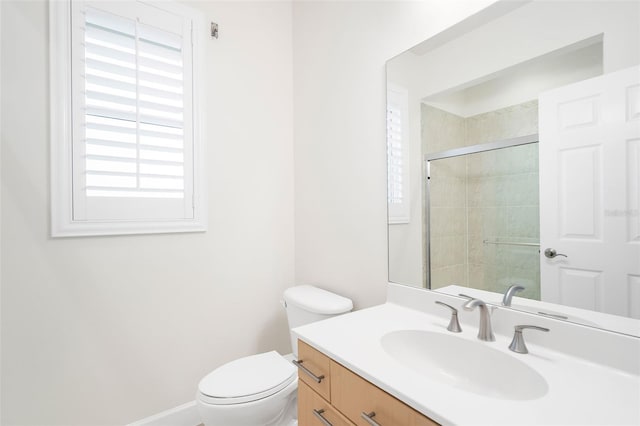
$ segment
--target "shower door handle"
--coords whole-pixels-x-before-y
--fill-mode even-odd
[[[567,258],[569,257],[565,254],[557,253],[555,249],[551,248],[547,248],[544,252],[545,257],[552,259],[556,257],[561,256]]]

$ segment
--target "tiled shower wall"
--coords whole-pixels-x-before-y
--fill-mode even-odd
[[[431,289],[454,284],[502,292],[511,284],[525,285],[526,290],[520,295],[539,299],[539,259],[538,248],[509,245],[504,242],[538,242],[539,235],[538,198],[538,167],[537,144],[533,144],[431,162],[430,200],[431,242]],[[423,129],[423,154],[537,133],[537,100],[486,113],[465,118],[426,105],[422,107]]]
[[[428,267],[431,271],[432,288],[439,288],[441,283],[456,284],[467,286],[467,240],[466,223],[467,219],[466,204],[466,166],[464,158],[454,158],[441,162],[431,162],[431,174],[439,177],[431,182],[429,196],[423,194],[423,202],[430,201],[429,210],[431,218],[430,237],[427,233],[426,227],[423,227],[423,244],[425,248],[429,237],[431,244],[431,264],[424,269],[424,283]],[[453,114],[422,104],[422,152],[426,153],[444,151],[466,143],[466,120]],[[423,215],[427,213],[426,205],[422,207]],[[423,216],[423,223],[427,220]]]

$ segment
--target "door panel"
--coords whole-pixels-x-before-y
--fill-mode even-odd
[[[601,190],[600,147],[596,146],[564,149],[559,151],[560,161],[560,183],[559,194],[561,222],[560,236],[567,237],[597,240],[601,238],[601,217],[599,213],[602,209]]]
[[[638,280],[640,276],[640,172],[640,67],[637,66],[542,93],[539,98],[540,178],[541,300],[626,316],[640,317]],[[543,251],[550,247],[568,257],[545,258]]]
[[[627,141],[627,191],[628,209],[630,213],[628,219],[628,241],[634,243],[640,244],[640,154],[640,139],[632,139]]]
[[[600,299],[599,294],[602,290],[602,271],[597,271],[566,268],[560,268],[559,290],[560,292],[560,303],[566,304],[569,300],[573,306],[590,310],[599,310],[599,303]]]
[[[629,311],[632,318],[640,319],[640,275],[628,275],[629,296]]]

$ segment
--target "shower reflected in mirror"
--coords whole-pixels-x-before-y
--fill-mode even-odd
[[[509,286],[515,284],[525,287],[518,296],[540,300],[538,168],[538,153],[537,134],[505,140],[457,148],[426,155],[424,187],[425,253],[425,288],[438,289],[452,284],[500,293],[504,293]]]

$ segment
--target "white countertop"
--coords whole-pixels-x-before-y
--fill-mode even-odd
[[[448,313],[437,310],[429,313],[392,303],[381,305],[293,329],[301,339],[374,384],[436,421],[444,425],[640,425],[640,377],[634,364],[627,370],[596,363],[589,359],[551,349],[543,344],[535,344],[532,339],[526,339],[530,354],[517,354],[507,350],[513,334],[500,333],[500,329],[511,330],[514,324],[495,328],[496,342],[482,342],[477,339],[477,312],[461,314],[463,332],[454,336],[482,345],[487,345],[524,362],[543,376],[548,384],[548,392],[542,397],[531,400],[508,400],[484,396],[458,388],[452,385],[434,381],[393,358],[383,348],[379,339],[387,333],[398,330],[423,330],[447,333]],[[613,352],[632,349],[632,361],[637,354],[636,342],[627,336],[621,336],[622,346],[610,348]],[[543,324],[553,330],[549,333],[566,333],[564,324],[557,325],[553,321]],[[441,295],[430,293],[428,298],[452,302]],[[598,341],[593,341],[587,345],[594,345],[594,351],[598,352]],[[612,345],[609,337],[605,337],[604,344]],[[497,318],[504,321],[513,319],[508,316]],[[597,338],[597,333],[588,339]]]

